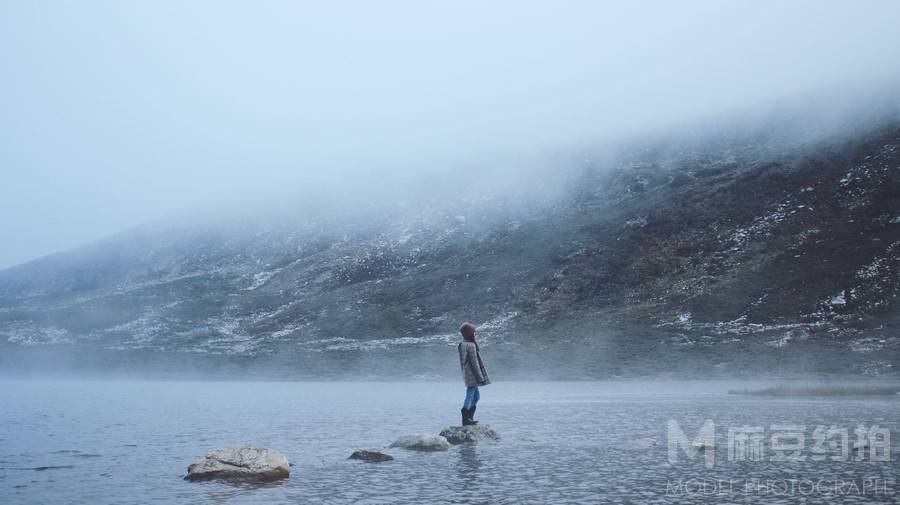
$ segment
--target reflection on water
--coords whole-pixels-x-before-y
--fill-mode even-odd
[[[479,458],[476,444],[462,444],[458,450],[458,458],[457,469],[459,478],[464,484],[473,483],[477,480],[479,471],[482,465],[481,459]]]
[[[723,392],[748,386],[713,383],[662,384],[561,382],[497,383],[485,388],[478,412],[481,422],[493,425],[502,435],[501,441],[455,446],[446,452],[420,453],[388,448],[395,461],[373,464],[346,459],[356,449],[385,447],[401,435],[432,434],[459,422],[460,383],[71,382],[3,381],[0,387],[0,504],[143,504],[148,502],[246,504],[318,503],[411,504],[452,503],[478,504],[711,503],[830,503],[834,496],[667,496],[667,483],[686,479],[801,478],[883,479],[889,495],[844,497],[855,503],[896,501],[899,452],[893,451],[891,461],[726,462],[724,446],[717,448],[717,465],[708,471],[700,459],[672,465],[667,462],[666,422],[674,418],[693,436],[706,418],[724,429],[729,426],[786,424],[847,426],[880,424],[896,433],[900,410],[897,399],[771,399],[730,396]],[[234,444],[250,444],[276,448],[294,463],[290,480],[264,485],[182,481],[190,460],[211,449]],[[654,444],[632,444],[637,439],[658,441]]]

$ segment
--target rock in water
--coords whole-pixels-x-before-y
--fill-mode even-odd
[[[197,481],[201,480],[218,479],[240,481],[269,481],[287,478],[290,472],[290,466],[286,457],[275,450],[248,446],[222,448],[208,453],[194,461],[188,468],[188,473],[184,480]]]
[[[449,449],[449,442],[442,436],[411,435],[402,437],[396,440],[390,447],[398,447],[411,450],[424,451],[445,451]]]
[[[439,435],[446,439],[449,443],[454,445],[469,442],[474,442],[485,439],[494,440],[499,440],[501,435],[489,425],[471,425],[467,426],[452,426],[445,429]]]
[[[377,450],[358,450],[352,453],[348,459],[360,460],[370,462],[379,462],[390,461],[394,459],[391,455]]]

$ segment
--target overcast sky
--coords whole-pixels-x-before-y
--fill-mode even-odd
[[[133,1],[2,1],[0,13],[0,268],[78,245],[141,223],[223,201],[234,207],[283,195],[286,188],[330,193],[343,185],[363,194],[370,183],[459,167],[501,166],[513,173],[531,158],[619,135],[835,86],[896,77],[900,63],[900,1],[689,2],[423,2]]]

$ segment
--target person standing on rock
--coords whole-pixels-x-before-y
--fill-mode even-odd
[[[473,418],[480,395],[478,387],[490,384],[490,380],[480,354],[480,348],[475,339],[476,327],[469,323],[464,323],[459,330],[463,337],[463,341],[458,344],[459,358],[464,382],[467,388],[464,404],[461,410],[462,416],[462,424],[466,426],[478,424]]]

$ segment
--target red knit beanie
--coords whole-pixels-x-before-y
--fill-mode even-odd
[[[459,329],[460,333],[467,339],[473,339],[475,334],[476,328],[473,324],[467,322],[463,323]]]

